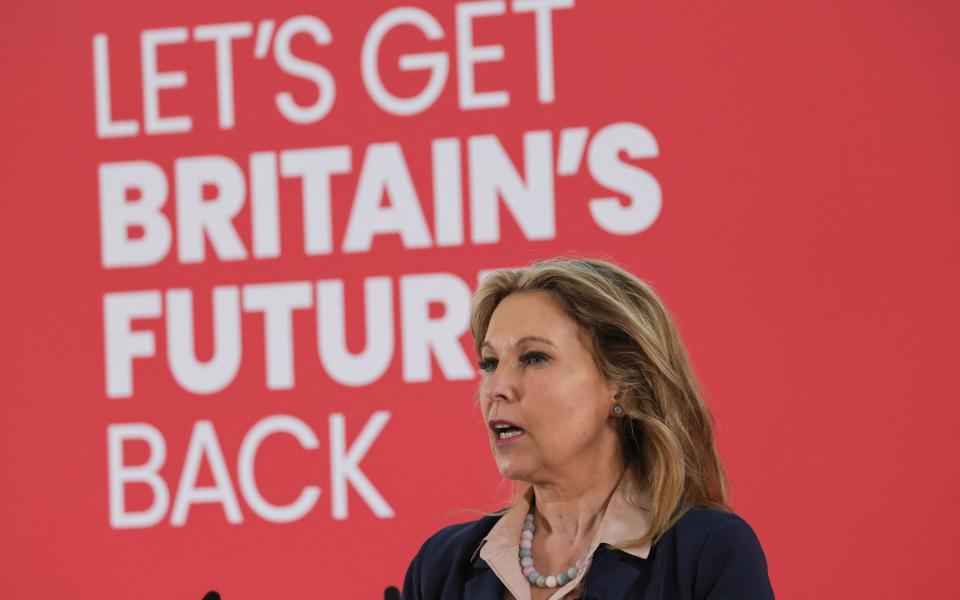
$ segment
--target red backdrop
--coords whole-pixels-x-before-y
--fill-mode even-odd
[[[4,597],[197,598],[215,588],[226,598],[383,597],[427,535],[446,524],[474,517],[458,509],[493,509],[507,492],[492,463],[478,412],[464,298],[480,271],[564,253],[611,257],[653,284],[675,314],[716,417],[719,445],[732,482],[735,509],[753,525],[765,548],[775,589],[784,598],[885,598],[958,596],[957,462],[958,254],[958,10],[956,2],[555,2],[416,2],[407,24],[387,29],[364,78],[363,51],[394,2],[327,4],[287,0],[279,3],[7,3],[2,10],[3,111],[2,334],[0,585]],[[345,306],[346,351],[335,333]],[[372,74],[397,101],[375,95]],[[447,64],[430,95],[431,68]],[[354,365],[349,357],[377,344],[377,349]]]

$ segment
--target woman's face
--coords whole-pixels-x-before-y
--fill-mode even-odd
[[[503,299],[492,314],[481,351],[480,366],[483,376],[480,388],[480,403],[495,459],[502,475],[510,479],[541,483],[577,476],[581,470],[586,475],[599,464],[609,464],[619,456],[619,441],[615,419],[610,416],[617,387],[599,373],[577,324],[565,315],[547,292],[512,293]]]

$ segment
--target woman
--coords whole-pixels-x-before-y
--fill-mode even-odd
[[[509,508],[494,515],[443,529],[425,542],[407,571],[403,599],[533,599],[615,598],[740,600],[773,598],[763,551],[751,527],[728,509],[726,478],[713,440],[711,415],[703,401],[677,329],[660,299],[647,284],[613,264],[597,260],[552,259],[522,271],[501,270],[485,277],[473,301],[472,328],[482,377],[479,400],[496,464],[504,477],[521,483]]]

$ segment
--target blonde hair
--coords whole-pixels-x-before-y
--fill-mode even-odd
[[[620,438],[624,461],[648,493],[651,505],[648,510],[649,531],[639,542],[652,544],[694,505],[729,510],[726,476],[714,442],[712,416],[703,397],[675,323],[660,298],[648,284],[618,266],[602,260],[557,258],[537,262],[527,269],[494,271],[483,279],[474,297],[471,327],[478,357],[494,310],[505,297],[514,293],[542,291],[549,293],[567,315],[578,324],[591,349],[596,364],[601,375],[620,384],[621,401],[626,413],[620,421]]]

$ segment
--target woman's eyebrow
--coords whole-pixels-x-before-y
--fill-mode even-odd
[[[540,342],[552,346],[556,347],[556,345],[548,339],[542,337],[536,336],[525,336],[519,339],[518,339],[515,345],[520,345],[526,342]],[[481,347],[487,347],[493,349],[493,346],[488,341],[484,341]]]

